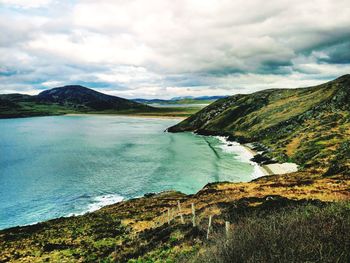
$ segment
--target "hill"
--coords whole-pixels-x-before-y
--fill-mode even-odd
[[[109,109],[118,110],[143,109],[150,109],[151,107],[132,101],[122,98],[114,96],[104,94],[88,88],[82,86],[76,85],[72,85],[68,86],[60,87],[44,91],[38,94],[35,98],[37,102],[42,103],[52,103],[68,107],[69,108],[79,109],[85,111],[90,111],[111,110]]]
[[[20,94],[0,94],[0,118],[26,117],[35,116],[42,116],[59,115],[73,113],[116,114],[132,114],[150,116],[187,116],[199,110],[198,108],[165,108],[159,109],[140,103],[122,98],[101,93],[85,87],[77,85],[68,85],[70,86],[59,87],[44,91],[35,96]]]
[[[305,170],[312,170],[316,173],[327,175],[341,174],[350,175],[350,75],[345,75],[332,81],[313,87],[293,89],[270,89],[246,95],[236,95],[221,99],[208,106],[180,123],[168,129],[169,132],[195,131],[200,134],[209,135],[222,135],[229,136],[231,140],[235,140],[244,143],[257,143],[264,152],[264,157],[275,159],[282,162],[287,161],[296,162]]]

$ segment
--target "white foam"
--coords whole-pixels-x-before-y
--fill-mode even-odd
[[[117,194],[108,194],[106,195],[98,196],[94,198],[93,199],[93,203],[89,204],[88,208],[88,212],[92,212],[97,210],[105,206],[110,205],[115,203],[120,202],[124,199],[123,197]]]
[[[67,215],[68,217],[73,216],[77,216],[86,214],[86,213],[95,211],[105,206],[120,202],[124,200],[124,197],[121,196],[117,194],[106,194],[108,195],[103,195],[95,197],[92,199],[92,203],[90,203],[84,211],[80,212],[70,213]]]
[[[254,169],[252,174],[252,178],[254,179],[265,175],[265,173],[262,168],[259,164],[251,161],[251,160],[254,156],[255,155],[244,147],[244,146],[237,142],[232,142],[228,141],[226,137],[220,136],[216,136],[223,144],[220,146],[225,152],[232,153],[235,159],[240,161],[243,162],[249,163],[250,165],[254,166]]]

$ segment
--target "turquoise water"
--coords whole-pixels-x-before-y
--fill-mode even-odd
[[[254,177],[254,166],[241,158],[239,154],[228,150],[222,141],[216,138],[199,136],[189,133],[174,134],[162,132],[168,127],[179,121],[172,119],[140,118],[112,116],[59,116],[57,117],[43,117],[0,120],[0,229],[19,225],[23,225],[63,216],[82,213],[95,210],[104,205],[130,198],[141,196],[149,192],[157,192],[169,189],[173,189],[188,193],[196,192],[209,182],[218,181],[248,181]]]

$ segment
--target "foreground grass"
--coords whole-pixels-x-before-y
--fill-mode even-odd
[[[347,249],[349,245],[350,203],[329,203],[311,199],[295,200],[276,195],[260,195],[268,191],[245,197],[241,197],[247,194],[240,184],[229,184],[233,187],[230,191],[228,183],[210,184],[195,195],[186,195],[171,191],[121,202],[84,215],[65,218],[60,218],[29,226],[11,228],[0,231],[0,262],[163,262],[197,262],[286,262],[286,257],[290,256],[296,262],[327,262],[334,259],[344,263],[350,258]],[[178,215],[168,225],[167,218],[168,207],[174,214],[180,201],[184,218],[183,224]],[[225,220],[231,223],[233,232],[227,244],[224,238]],[[209,214],[213,217],[210,239],[206,238]],[[191,206],[193,202],[196,209],[196,226],[193,228]],[[234,248],[231,255],[231,244]],[[238,258],[232,261],[231,257]]]
[[[350,262],[350,202],[323,204],[319,206],[310,204],[303,206],[289,208],[287,207],[281,210],[270,213],[257,213],[244,217],[238,218],[228,239],[224,238],[222,233],[218,233],[212,244],[208,245],[205,250],[198,254],[192,261],[197,262],[270,262]]]

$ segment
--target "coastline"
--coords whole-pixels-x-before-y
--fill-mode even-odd
[[[284,162],[286,163],[278,163],[268,164],[262,165],[258,164],[261,169],[267,174],[265,175],[279,175],[296,172],[298,171],[298,165],[294,163],[290,163]],[[259,154],[258,152],[250,148],[247,144],[241,145],[255,156]]]
[[[172,116],[168,116],[164,115],[163,116],[157,115],[147,115],[129,114],[109,114],[87,113],[67,113],[69,114],[64,114],[60,116],[118,116],[125,117],[142,118],[146,118],[165,119],[174,119],[183,120],[187,118],[187,117]]]
[[[270,169],[269,169],[267,165],[260,165],[259,163],[253,162],[256,163],[260,170],[263,172],[265,176],[274,175],[275,173]],[[245,144],[241,144],[244,149],[247,149],[245,150],[249,152],[254,156],[255,156],[259,153],[258,152],[252,149],[246,145]]]
[[[260,153],[255,150],[251,148],[248,144],[242,144],[235,141],[230,141],[226,138],[228,137],[218,136],[214,136],[216,137],[226,144],[227,147],[238,146],[242,147],[249,156],[245,161],[249,161],[250,162],[258,168],[260,172],[260,175],[256,176],[254,179],[264,176],[277,175],[285,174],[295,172],[299,171],[298,170],[298,165],[294,163],[279,163],[267,164],[261,165],[260,163],[252,161],[251,159],[258,155]],[[259,172],[255,172],[256,175]]]
[[[263,167],[258,163],[251,160],[257,153],[257,152],[251,149],[245,145],[235,141],[229,141],[227,137],[223,136],[214,136],[224,143],[224,146],[225,150],[239,155],[239,157],[243,162],[247,162],[254,166],[253,179],[257,179],[257,178],[269,175],[272,175]]]

